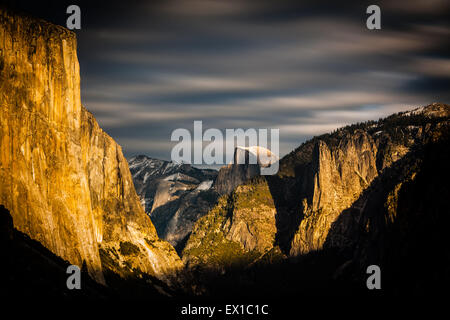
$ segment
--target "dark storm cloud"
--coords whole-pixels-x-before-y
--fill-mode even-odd
[[[350,123],[378,118],[399,111],[436,101],[448,102],[450,73],[448,1],[440,0],[378,1],[382,11],[382,30],[370,31],[365,28],[366,9],[370,2],[356,1],[302,1],[183,0],[179,1],[123,1],[96,3],[70,1],[80,5],[83,17],[82,30],[77,32],[79,43],[78,52],[82,75],[82,99],[87,108],[93,112],[103,128],[121,144],[127,156],[142,153],[157,157],[170,158],[170,134],[176,128],[192,129],[194,120],[203,120],[204,127],[227,128],[280,128],[281,154],[285,154],[310,137]],[[63,25],[65,2],[51,2],[44,13],[35,8],[43,17]]]

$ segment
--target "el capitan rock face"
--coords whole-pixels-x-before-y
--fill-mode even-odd
[[[124,277],[140,271],[163,279],[181,267],[182,263],[172,246],[158,238],[154,227],[142,208],[136,194],[126,160],[122,154],[121,148],[100,128],[92,115],[81,105],[79,67],[77,58],[75,34],[61,27],[28,17],[13,15],[2,9],[0,13],[0,170],[0,203],[10,210],[15,228],[41,243],[52,252],[74,264],[81,265],[85,262],[90,275],[100,282],[104,282],[104,271],[113,271]]]

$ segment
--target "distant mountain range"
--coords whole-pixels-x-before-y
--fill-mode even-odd
[[[202,216],[207,213],[218,197],[213,187],[218,171],[209,169],[199,169],[187,164],[177,164],[172,162],[150,158],[144,155],[140,155],[129,159],[129,165],[136,190],[141,199],[141,203],[155,226],[159,236],[172,244],[178,251],[182,250],[195,222]]]

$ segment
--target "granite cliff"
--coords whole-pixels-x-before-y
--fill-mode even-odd
[[[308,261],[308,265],[301,263],[296,268],[308,269],[310,265],[320,264],[320,268],[328,268],[325,274],[317,278],[317,284],[326,279],[345,274],[353,276],[356,269],[363,274],[368,263],[386,264],[385,253],[393,254],[389,247],[402,251],[406,245],[401,239],[412,239],[421,225],[420,219],[432,219],[426,223],[431,225],[442,218],[445,207],[442,202],[434,200],[429,209],[436,215],[427,217],[426,203],[414,198],[414,190],[427,190],[433,183],[423,178],[413,183],[415,175],[423,177],[425,169],[430,170],[430,164],[425,159],[439,157],[437,143],[443,151],[448,149],[450,107],[445,104],[436,103],[415,110],[396,114],[378,121],[370,121],[341,128],[332,133],[316,137],[306,142],[280,160],[280,169],[277,175],[250,179],[221,197],[217,206],[197,222],[182,254],[184,262],[194,269],[198,267],[218,270],[223,273],[237,268],[252,269],[254,265],[272,264],[276,261]],[[406,204],[406,199],[420,203],[421,211],[417,212]],[[291,280],[303,277],[289,267]],[[449,173],[442,164],[442,156],[435,166]],[[253,279],[253,273],[247,280],[255,285],[261,278]],[[424,198],[433,198],[430,191],[426,191]],[[319,273],[311,269],[311,279]],[[266,277],[281,271],[273,270]],[[408,246],[409,254],[413,252],[412,246]],[[394,231],[402,230],[402,237]],[[432,232],[431,228],[423,233]]]
[[[370,121],[366,123],[341,129],[333,134],[320,137],[314,144],[311,161],[306,164],[302,162],[297,168],[307,169],[300,174],[294,173],[297,185],[296,189],[300,198],[300,205],[298,209],[301,214],[301,221],[290,244],[290,255],[298,255],[321,249],[328,237],[331,225],[341,214],[345,210],[352,206],[373,183],[376,178],[387,174],[389,168],[398,161],[402,159],[412,151],[423,147],[432,141],[433,137],[445,135],[449,124],[448,120],[450,114],[449,105],[433,104],[424,108],[420,108],[412,112],[407,112],[394,115],[376,122]],[[296,157],[303,152],[300,148],[289,156]],[[280,176],[291,176],[286,170],[281,172]]]
[[[278,157],[269,150],[263,147],[255,146],[245,147],[239,146],[234,149],[233,162],[220,168],[217,178],[214,183],[214,189],[221,195],[230,193],[238,186],[257,176],[259,176],[261,171],[261,167],[266,167],[279,160]]]
[[[58,256],[73,264],[86,265],[89,274],[99,282],[105,283],[104,275],[111,271],[123,277],[146,274],[167,280],[183,264],[171,245],[159,239],[152,223],[142,208],[134,187],[128,165],[119,145],[99,127],[92,114],[83,107],[80,100],[80,81],[75,34],[64,28],[33,18],[15,15],[0,8],[0,201],[11,213],[15,228],[36,240]]]

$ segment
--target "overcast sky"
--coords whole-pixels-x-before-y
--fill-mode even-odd
[[[81,68],[83,104],[95,115],[103,129],[121,144],[126,156],[142,154],[169,160],[173,144],[170,140],[171,132],[178,127],[192,130],[194,120],[202,120],[205,128],[280,128],[280,154],[284,155],[309,138],[347,124],[373,119],[436,101],[449,103],[450,64],[449,43],[449,1],[439,0],[380,1],[374,2],[346,1],[344,6],[336,1],[306,1],[168,0],[155,2],[143,1],[106,2],[94,6],[87,2],[69,1],[80,5],[82,14],[82,30],[78,32],[78,56]],[[45,5],[33,4],[29,11],[62,25],[67,17],[61,1],[44,1]],[[366,29],[366,7],[373,2],[381,7],[382,29],[373,31]]]

